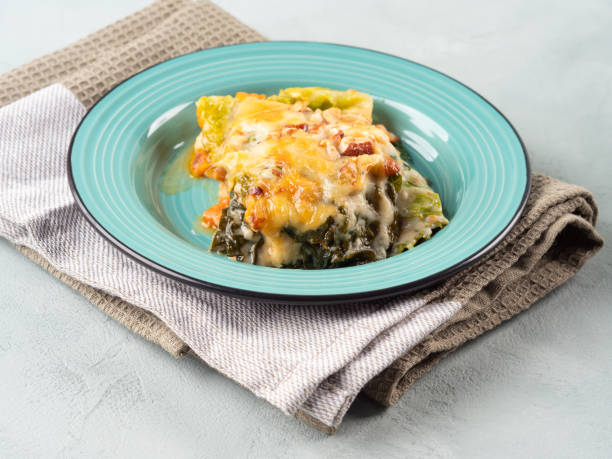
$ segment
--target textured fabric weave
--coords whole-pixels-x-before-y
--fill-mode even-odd
[[[0,181],[0,232],[18,245],[22,252],[81,293],[112,317],[179,357],[192,348],[205,361],[290,413],[324,431],[333,433],[359,388],[378,373],[365,387],[365,393],[386,405],[394,403],[410,384],[449,352],[530,306],[533,302],[573,275],[603,243],[593,228],[597,211],[589,191],[539,175],[533,177],[534,186],[526,213],[509,237],[486,259],[417,299],[398,298],[391,302],[355,308],[291,308],[241,302],[242,320],[258,320],[262,330],[246,332],[240,321],[223,314],[224,308],[237,301],[187,289],[166,279],[151,277],[151,273],[117,253],[86,225],[75,209],[59,167],[66,154],[59,132],[68,132],[83,113],[83,107],[62,86],[54,86],[28,100],[2,110],[0,156],[13,167],[2,171]],[[161,1],[58,52],[0,76],[0,106],[57,81],[70,89],[87,108],[119,81],[149,65],[186,52],[218,45],[261,40],[260,36],[209,2]],[[93,271],[85,262],[77,263],[75,239],[83,245],[96,242],[98,260],[115,260],[105,267],[153,282],[157,289],[169,289],[169,298],[136,297],[127,277],[115,286],[106,275]],[[38,156],[33,176],[19,175],[26,165],[18,162],[19,140],[9,136],[25,133],[34,126],[34,135],[52,127],[53,148],[38,150],[45,160]],[[258,364],[244,383],[233,359],[253,350],[267,332],[270,355]],[[317,335],[305,335],[300,327],[286,329],[297,318],[319,328]],[[224,356],[225,346],[233,347],[235,338],[250,341]],[[41,184],[54,194],[52,199],[36,195]],[[341,335],[342,349],[330,344],[330,335]],[[291,341],[312,340],[303,348],[294,346]],[[198,336],[204,328],[207,334],[205,340]],[[207,326],[217,333],[209,336]],[[354,329],[342,335],[347,326]],[[169,327],[156,314],[168,321]]]
[[[439,300],[427,302],[423,298],[399,297],[390,301],[368,304],[317,306],[273,305],[229,298],[171,280],[139,264],[118,251],[89,225],[74,202],[66,178],[66,156],[71,136],[86,110],[73,93],[56,83],[0,109],[0,162],[4,165],[0,177],[0,235],[39,254],[55,269],[82,283],[94,287],[148,311],[158,317],[205,362],[289,414],[294,414],[301,410],[330,428],[337,427],[353,399],[367,382],[456,313],[461,305],[456,301]]]
[[[0,107],[53,83],[59,82],[73,91],[88,108],[117,83],[144,68],[172,57],[200,49],[246,42],[262,41],[263,37],[209,1],[178,0],[161,0],[64,48],[42,57],[0,76]],[[106,313],[146,338],[160,345],[175,357],[185,354],[188,348],[162,321],[127,302],[72,279],[55,270],[49,271],[80,292]],[[53,268],[36,253],[30,253],[30,258],[47,268]]]
[[[491,254],[473,266],[461,272],[434,290],[425,294],[426,301],[434,301],[441,298],[461,302],[461,310],[418,345],[405,354],[366,386],[365,393],[381,403],[388,406],[396,402],[411,384],[440,360],[461,345],[489,330],[529,307],[539,299],[574,275],[603,245],[603,241],[594,228],[597,216],[597,208],[591,193],[580,186],[567,184],[543,175],[535,174],[532,178],[532,191],[523,216],[513,230]]]

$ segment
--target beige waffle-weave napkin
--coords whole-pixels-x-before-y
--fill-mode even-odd
[[[359,389],[386,406],[395,403],[411,383],[451,351],[521,311],[576,273],[603,244],[594,227],[597,209],[589,191],[542,175],[534,175],[532,193],[524,216],[503,243],[486,258],[430,291],[377,304],[339,307],[284,307],[234,300],[184,287],[148,271],[114,250],[85,224],[69,195],[63,169],[68,139],[85,110],[116,84],[139,70],[161,61],[196,49],[264,39],[210,2],[161,1],[62,50],[36,60],[0,77],[0,106],[15,102],[0,110],[0,156],[6,166],[0,174],[0,234],[15,243],[22,252],[81,293],[108,314],[177,357],[191,350],[211,365],[285,411],[328,433],[335,431]],[[21,175],[24,165],[18,151],[31,151],[34,144],[48,164],[39,176]],[[154,298],[126,285],[130,279],[154,286]],[[111,271],[90,268],[99,258],[115,263]],[[25,137],[40,143],[24,144],[20,137]],[[253,360],[253,350],[265,357]],[[34,187],[42,194],[29,194]]]

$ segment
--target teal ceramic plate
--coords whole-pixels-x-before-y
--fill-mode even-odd
[[[341,302],[371,300],[422,288],[443,279],[487,254],[510,230],[524,209],[530,185],[529,165],[524,146],[508,120],[481,96],[452,78],[417,63],[375,51],[331,44],[304,42],[264,42],[209,49],[185,55],[151,67],[119,84],[96,104],[83,119],[73,139],[67,165],[73,193],[86,217],[107,239],[140,262],[164,274],[193,285],[236,296],[290,303]],[[196,230],[194,223],[202,212],[216,201],[217,183],[208,179],[191,180],[184,170],[185,151],[198,133],[193,102],[203,95],[221,95],[244,91],[270,94],[291,86],[320,86],[341,89],[351,88],[371,94],[375,100],[374,118],[399,136],[412,164],[428,179],[440,196],[450,224],[429,240],[400,255],[365,265],[327,270],[299,270],[270,268],[239,263],[208,251],[212,234]]]

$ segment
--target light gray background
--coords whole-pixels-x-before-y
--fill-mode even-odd
[[[456,352],[416,383],[395,407],[385,410],[366,399],[358,399],[337,435],[329,438],[297,422],[190,357],[179,361],[115,323],[81,297],[19,254],[10,244],[0,239],[0,457],[44,456],[151,457],[413,457],[611,457],[612,449],[612,256],[607,247],[573,279],[523,314]],[[410,58],[446,72],[479,91],[510,118],[530,150],[533,170],[590,187],[600,204],[599,232],[612,242],[612,4],[608,1],[557,2],[511,1],[364,2],[320,0],[222,1],[220,5],[271,39],[330,41],[372,48]],[[82,1],[0,0],[0,73],[69,43],[148,4],[147,0]]]

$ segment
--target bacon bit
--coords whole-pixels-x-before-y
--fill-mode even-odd
[[[190,173],[195,177],[200,177],[205,174],[206,169],[211,165],[208,161],[208,157],[206,153],[197,153],[192,160],[189,167]]]
[[[259,196],[263,195],[264,191],[261,187],[257,186],[253,186],[249,189],[248,193],[249,195],[254,196]]]
[[[296,129],[303,130],[304,132],[308,132],[308,129],[309,127],[307,123],[301,123],[299,124],[293,124],[287,125],[284,127],[291,129],[291,128]]]
[[[212,166],[208,168],[207,168],[204,174],[207,177],[211,178],[215,180],[221,181],[225,180],[226,175],[226,171],[223,167],[219,166]]]
[[[372,143],[368,141],[369,142],[357,143],[350,143],[342,154],[344,156],[360,156],[365,154],[370,155],[374,154],[374,151]]]
[[[385,155],[383,164],[384,168],[385,175],[388,177],[392,175],[396,174],[400,171],[400,167],[398,163],[388,155]]]
[[[219,202],[208,209],[203,213],[201,219],[203,226],[209,228],[214,229],[218,228],[222,214],[223,209],[228,208],[230,200],[230,196],[227,188],[224,183],[221,183],[218,194],[219,198]]]
[[[377,124],[376,127],[384,131],[387,135],[391,143],[395,143],[399,142],[400,138],[395,134],[387,130],[385,126],[381,124]]]

